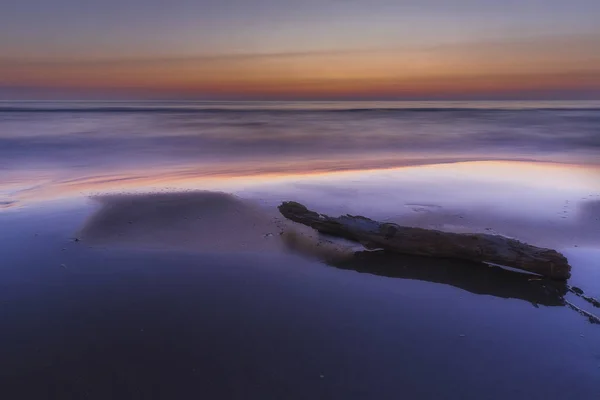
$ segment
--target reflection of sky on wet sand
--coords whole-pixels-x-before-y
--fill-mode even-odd
[[[205,173],[197,169],[177,169],[156,171],[137,171],[126,174],[112,174],[71,179],[51,179],[39,181],[24,190],[21,184],[4,184],[1,188],[3,207],[13,208],[27,203],[53,199],[65,199],[107,193],[183,191],[192,190],[218,190],[261,201],[271,206],[283,200],[297,200],[325,213],[353,213],[418,226],[449,230],[471,230],[496,232],[548,245],[564,244],[581,245],[600,241],[597,220],[600,216],[595,202],[600,201],[600,168],[591,166],[545,163],[487,161],[440,164],[357,171],[277,173],[263,169],[259,171],[248,170],[246,174],[229,174],[225,172]]]
[[[381,187],[390,190],[390,183],[402,183],[403,187],[395,191],[420,185],[431,186],[431,190],[469,182],[470,188],[462,187],[458,190],[449,188],[443,198],[485,198],[491,195],[507,194],[507,188],[515,189],[524,188],[533,192],[545,192],[548,199],[554,194],[561,198],[566,194],[588,196],[592,192],[600,190],[600,166],[502,161],[490,161],[447,163],[419,166],[420,161],[409,161],[408,166],[397,168],[366,168],[358,170],[349,165],[347,171],[340,163],[324,164],[312,171],[301,164],[278,168],[259,167],[250,165],[241,173],[237,165],[229,171],[225,169],[189,168],[161,168],[157,171],[147,170],[131,170],[126,172],[75,177],[69,172],[44,175],[34,171],[30,177],[26,175],[0,181],[0,194],[13,195],[16,200],[35,201],[104,192],[155,190],[222,189],[230,192],[250,187],[272,186],[278,188],[310,184],[333,186]],[[498,193],[490,193],[495,187]]]
[[[571,165],[503,162],[476,162],[425,166],[381,171],[369,171],[307,178],[291,183],[269,183],[260,188],[249,188],[242,192],[244,196],[275,197],[277,201],[291,198],[304,203],[315,209],[334,214],[344,213],[359,214],[409,225],[453,231],[488,231],[512,236],[543,245],[580,245],[600,242],[598,219],[600,215],[591,204],[600,199],[600,169]]]

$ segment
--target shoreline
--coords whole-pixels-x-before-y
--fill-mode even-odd
[[[290,173],[272,172],[249,173],[245,174],[209,173],[202,167],[188,168],[178,167],[169,171],[141,175],[137,172],[93,175],[65,180],[54,180],[33,184],[28,187],[21,187],[8,181],[0,185],[0,192],[11,193],[0,197],[0,212],[23,203],[42,203],[46,201],[109,194],[128,194],[162,192],[178,192],[200,189],[236,193],[241,186],[259,186],[266,183],[273,184],[311,180],[328,179],[341,179],[398,172],[423,169],[439,169],[444,166],[462,169],[472,176],[479,166],[490,173],[497,166],[499,170],[521,169],[525,172],[543,169],[551,169],[563,174],[568,171],[582,171],[591,176],[597,177],[600,183],[600,164],[578,163],[538,160],[505,160],[501,159],[449,160],[423,160],[406,164],[387,167],[333,170],[329,169],[318,170],[312,166],[310,171]],[[590,180],[590,189],[600,192],[600,185]],[[22,185],[22,178],[12,180]],[[168,182],[169,187],[163,186]]]

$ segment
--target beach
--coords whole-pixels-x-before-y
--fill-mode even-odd
[[[400,398],[513,399],[596,398],[600,393],[600,327],[565,305],[565,300],[597,316],[600,310],[568,290],[550,290],[531,276],[491,266],[409,256],[362,253],[350,262],[331,262],[330,252],[350,254],[364,250],[360,245],[328,237],[285,219],[276,209],[282,201],[294,200],[328,215],[361,215],[381,221],[449,232],[471,232],[501,235],[564,253],[573,269],[568,286],[581,288],[588,297],[600,298],[600,152],[597,127],[600,111],[592,104],[426,104],[257,104],[233,104],[44,104],[9,103],[0,107],[0,317],[0,396],[9,399],[287,398],[392,399]]]

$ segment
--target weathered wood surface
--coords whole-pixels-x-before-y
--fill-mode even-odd
[[[482,234],[462,234],[402,226],[395,224],[378,222],[365,217],[348,215],[337,217],[332,217],[309,210],[301,204],[294,202],[284,202],[278,208],[283,216],[291,220],[311,227],[322,233],[344,238],[360,243],[369,249],[382,249],[390,252],[440,258],[456,259],[495,264],[515,268],[534,273],[554,279],[565,280],[570,277],[570,266],[567,259],[561,254],[554,250],[536,247],[516,240],[496,235]]]

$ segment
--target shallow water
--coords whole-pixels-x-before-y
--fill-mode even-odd
[[[600,328],[564,305],[564,299],[598,316],[598,309],[567,291],[510,271],[449,261],[365,254],[349,262],[326,264],[305,248],[289,249],[277,234],[286,227],[274,208],[283,200],[295,200],[328,215],[351,213],[407,225],[451,231],[501,234],[564,252],[573,268],[569,284],[582,288],[588,296],[600,297],[600,169],[597,165],[597,109],[576,104],[448,104],[444,110],[430,110],[424,104],[399,110],[378,105],[378,110],[339,112],[339,103],[280,107],[261,103],[258,110],[240,110],[240,104],[194,105],[121,105],[112,111],[95,105],[27,104],[38,111],[0,109],[0,320],[0,397],[12,399],[49,398],[71,399],[140,398],[319,398],[594,399],[600,395]],[[454,131],[450,140],[441,132]]]

